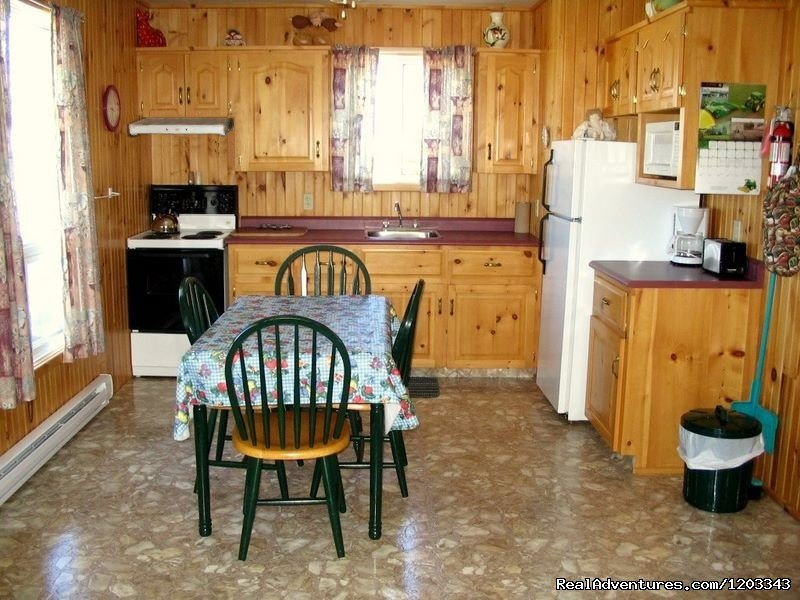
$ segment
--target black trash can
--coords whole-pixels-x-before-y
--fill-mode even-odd
[[[758,420],[747,415],[718,406],[714,409],[695,409],[684,414],[681,419],[681,455],[685,462],[683,488],[684,499],[693,506],[706,511],[722,513],[736,512],[745,508],[749,497],[754,457],[763,452],[763,442],[760,437],[762,427]],[[696,453],[699,446],[704,453],[687,459],[687,447],[691,443]],[[710,465],[719,464],[742,463],[730,468],[706,468],[705,461]],[[699,465],[705,468],[693,468],[689,465]],[[693,434],[704,439],[692,438]]]

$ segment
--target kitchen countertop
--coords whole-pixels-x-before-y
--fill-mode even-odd
[[[382,240],[368,239],[365,234],[366,229],[381,229],[383,221],[389,220],[391,228],[398,225],[397,218],[385,218],[316,217],[312,218],[298,217],[241,217],[238,230],[226,238],[226,244],[290,244],[294,245],[325,244],[347,245],[352,244],[422,246],[428,245],[441,246],[453,245],[470,246],[539,246],[539,240],[531,234],[514,234],[514,219],[474,218],[405,218],[404,223],[407,227],[417,221],[420,228],[439,230],[440,237],[415,240]],[[294,229],[284,230],[269,230],[261,227],[268,224],[290,225]]]
[[[679,288],[760,289],[763,285],[763,271],[762,262],[750,259],[746,279],[731,279],[721,278],[699,267],[676,266],[667,261],[590,261],[589,266],[599,273],[626,287],[633,288]]]

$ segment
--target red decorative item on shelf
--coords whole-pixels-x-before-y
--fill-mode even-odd
[[[159,30],[152,27],[149,22],[152,18],[152,14],[147,10],[136,9],[136,31],[137,47],[161,47],[166,46],[166,40],[164,34]]]

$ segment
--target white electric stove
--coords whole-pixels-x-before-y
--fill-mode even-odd
[[[175,376],[181,357],[189,347],[178,306],[178,289],[183,278],[190,275],[197,277],[208,290],[220,313],[224,310],[226,280],[225,238],[235,230],[238,190],[237,186],[167,186],[153,185],[150,191],[150,208],[153,216],[169,213],[177,216],[179,233],[169,234],[144,231],[127,239],[129,324],[131,331],[132,372],[134,376]]]

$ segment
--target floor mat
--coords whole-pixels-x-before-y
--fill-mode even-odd
[[[411,377],[408,384],[409,392],[412,398],[433,398],[438,397],[440,392],[438,379],[435,377]]]

